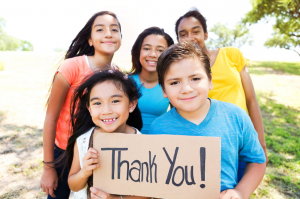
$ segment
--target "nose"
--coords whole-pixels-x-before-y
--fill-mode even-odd
[[[113,112],[110,105],[103,105],[102,108],[102,115],[108,115],[113,113]]]
[[[149,56],[152,57],[156,58],[157,56],[157,52],[154,48],[152,51],[151,49]]]
[[[191,33],[189,33],[187,39],[190,41],[194,42],[194,38]]]
[[[189,84],[190,83],[186,81],[185,83],[185,81],[183,82],[182,83],[181,93],[185,94],[190,93],[194,90],[192,88],[191,85]]]
[[[110,29],[107,29],[105,32],[105,37],[108,38],[112,38],[112,35]]]

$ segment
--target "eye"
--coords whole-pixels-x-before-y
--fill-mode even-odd
[[[180,37],[185,37],[186,35],[187,34],[184,34],[180,35]]]
[[[165,51],[163,50],[158,50],[158,52],[162,53],[163,52]]]
[[[112,29],[112,31],[116,32],[120,32],[119,31],[118,29]]]
[[[150,48],[143,48],[143,50],[147,50],[146,51],[150,50]]]
[[[179,81],[174,81],[173,83],[172,81],[170,85],[175,85],[179,84]]]
[[[100,102],[97,102],[93,103],[93,105],[101,105],[101,103]]]
[[[191,80],[196,81],[200,80],[200,78],[194,78]]]
[[[118,100],[113,100],[112,103],[118,103],[120,101]]]
[[[200,32],[201,31],[195,31],[194,33],[196,34]]]
[[[104,30],[103,29],[98,29],[95,31],[99,32]]]

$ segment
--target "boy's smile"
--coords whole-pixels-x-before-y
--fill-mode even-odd
[[[209,90],[212,89],[212,84],[211,80],[207,75],[203,66],[199,59],[187,58],[176,62],[172,63],[164,78],[164,96],[169,98],[170,102],[176,109],[181,116],[195,123],[200,123],[199,121],[204,119],[210,107],[210,103],[208,99],[207,100]],[[203,115],[203,119],[201,119]]]

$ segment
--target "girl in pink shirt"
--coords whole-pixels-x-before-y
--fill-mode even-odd
[[[115,14],[108,11],[102,11],[93,15],[72,42],[65,56],[65,59],[54,76],[50,96],[47,103],[48,104],[44,125],[43,138],[44,160],[44,168],[40,184],[42,189],[48,196],[48,198],[69,198],[70,191],[67,180],[68,176],[68,171],[62,172],[59,168],[55,169],[54,161],[65,151],[68,140],[72,132],[70,132],[70,102],[75,88],[80,85],[84,79],[95,71],[103,70],[111,68],[111,62],[115,52],[118,50],[121,44],[121,26]],[[62,175],[62,180],[57,178]]]

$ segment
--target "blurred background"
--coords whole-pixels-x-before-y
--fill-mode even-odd
[[[131,48],[138,35],[145,29],[152,26],[157,26],[165,30],[176,41],[175,30],[175,21],[194,6],[204,15],[207,20],[209,38],[206,45],[211,49],[226,46],[234,46],[240,48],[246,58],[252,60],[252,65],[249,69],[251,76],[262,111],[269,154],[270,163],[262,183],[251,198],[300,198],[300,57],[300,0],[220,0],[200,1],[190,0],[180,1],[158,0],[147,1],[129,0],[125,1],[117,0],[106,1],[92,0],[79,1],[75,0],[53,1],[35,0],[0,0],[0,166],[0,198],[42,198],[46,197],[39,187],[39,182],[42,170],[42,131],[45,113],[44,107],[49,86],[58,63],[77,34],[93,14],[100,11],[107,10],[116,13],[122,27],[122,46],[115,54],[113,62],[125,69],[131,69]]]

